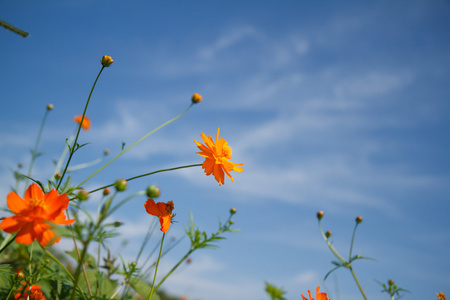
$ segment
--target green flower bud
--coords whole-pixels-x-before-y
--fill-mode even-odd
[[[151,185],[147,188],[146,193],[147,197],[152,198],[150,199],[157,198],[160,196],[160,188],[154,185]]]
[[[120,192],[125,191],[127,187],[127,181],[123,179],[120,179],[116,181],[114,187],[115,185],[116,190]]]

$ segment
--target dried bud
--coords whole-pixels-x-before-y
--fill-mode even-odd
[[[238,211],[234,208],[231,208],[230,210],[230,214],[233,215]]]
[[[363,219],[362,218],[361,216],[357,216],[356,221],[357,224],[361,223]]]
[[[319,211],[318,213],[317,211],[317,216],[318,220],[321,220],[323,218],[324,214],[324,212],[323,211]]]
[[[48,104],[46,108],[48,109],[46,110],[50,110],[49,111],[53,109],[54,107],[54,105],[52,104]]]
[[[193,103],[198,103],[202,101],[202,96],[200,94],[196,93],[194,93],[191,99]]]
[[[105,188],[103,191],[103,195],[105,196],[109,195],[111,191],[110,190],[109,188]]]
[[[123,191],[125,191],[127,187],[127,181],[123,179],[120,179],[116,181],[115,186],[116,190],[120,192]]]
[[[147,188],[146,193],[146,194],[149,198],[153,199],[154,198],[158,198],[160,195],[160,188],[154,185],[151,185]]]
[[[105,55],[102,58],[101,63],[104,67],[108,67],[113,63],[113,59],[109,56]]]
[[[325,234],[325,235],[328,239],[332,234],[331,231],[327,231]]]
[[[87,190],[83,189],[81,189],[78,193],[76,197],[78,199],[81,201],[86,201],[88,198],[89,192]]]

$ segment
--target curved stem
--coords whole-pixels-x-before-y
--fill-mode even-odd
[[[202,166],[202,164],[190,164],[192,165],[188,165],[170,168],[158,170],[143,174],[139,175],[126,179],[124,180],[129,181],[136,179],[158,173],[163,172],[169,171],[186,168],[200,166]],[[114,183],[92,190],[88,192],[91,193],[101,190],[102,190],[108,187],[114,186]]]
[[[165,235],[165,233],[164,231],[161,242],[160,250],[157,262],[155,269],[155,273],[153,279],[151,290],[150,294],[149,295],[146,300],[151,300],[152,295],[155,289],[154,288],[156,277],[157,272],[162,251],[163,243]]]
[[[71,148],[67,162],[60,179],[59,181],[56,189],[58,189],[63,180],[64,176],[66,172],[72,157],[75,151],[75,148],[79,135],[85,116],[89,102],[96,84],[104,68],[104,66],[103,65],[97,76],[92,87],[85,106],[80,123],[78,127],[77,133]]]
[[[98,173],[122,155],[142,141],[160,129],[181,117],[183,115],[192,107],[193,103],[191,103],[188,107],[187,109],[177,116],[162,124],[157,127],[142,137],[130,146],[127,148],[123,150],[103,166],[96,171],[87,178],[74,189],[78,189],[80,187]]]

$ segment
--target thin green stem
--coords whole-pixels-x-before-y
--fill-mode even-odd
[[[169,271],[157,285],[155,290],[157,290],[168,277],[180,266],[182,262],[186,260],[192,252],[196,250],[198,248],[193,248],[195,249],[190,249],[184,257]]]
[[[17,234],[17,232],[14,236],[11,234],[7,236],[2,244],[3,245],[4,243],[5,245],[0,249],[0,254],[13,242]],[[6,245],[5,242],[5,240],[9,239],[8,238],[10,239],[6,242]]]
[[[349,257],[349,261],[351,261],[352,257],[352,252],[354,241],[355,236],[357,227],[358,225],[358,223],[356,223],[354,229],[352,236],[351,244],[350,246]]]
[[[163,245],[164,238],[165,236],[165,232],[164,232],[162,237],[160,249],[158,258],[157,263],[155,269],[155,273],[153,279],[151,290],[150,294],[149,295],[146,300],[151,300],[151,298],[153,294],[153,292],[157,290],[158,289],[154,289],[155,282],[158,268],[160,259],[161,257]]]
[[[40,141],[45,123],[46,120],[50,109],[46,109],[40,127],[36,140],[35,146],[32,152],[31,162],[30,163],[27,175],[29,178],[31,175],[31,174],[35,160],[37,156],[37,152]],[[28,177],[27,180],[25,182],[25,189],[28,185]]]
[[[98,173],[122,155],[135,146],[151,135],[165,126],[176,120],[182,116],[192,107],[193,103],[191,103],[186,110],[185,109],[182,113],[166,122],[160,125],[142,137],[130,146],[127,148],[123,150],[108,162],[92,174],[77,186],[75,189],[77,189],[80,187]]]
[[[102,66],[102,67],[97,76],[92,87],[85,106],[80,123],[78,127],[77,133],[71,148],[67,162],[60,179],[58,183],[57,188],[58,189],[63,180],[65,174],[67,170],[70,163],[72,157],[75,151],[75,146],[76,146],[79,135],[85,116],[89,102],[96,84],[105,66]]]
[[[356,276],[356,275],[353,270],[351,266],[349,266],[349,268],[356,283],[364,299],[367,300],[367,298]]]
[[[73,282],[75,282],[75,280],[71,273],[67,269],[57,258],[46,249],[45,248],[41,246],[42,250],[60,266],[62,267],[64,271],[65,271],[72,281]],[[87,299],[84,294],[84,293],[80,291],[80,295],[81,294],[83,298],[87,300]],[[74,288],[79,289],[77,285],[74,286],[76,287]]]
[[[320,219],[319,222],[319,229],[322,236],[326,242],[328,246],[335,256],[345,265],[347,264],[346,260],[339,254],[331,244],[328,239],[324,233],[322,229]]]
[[[124,180],[129,181],[143,177],[155,174],[157,173],[170,171],[180,169],[193,167],[202,166],[202,164],[190,164],[192,165],[188,165],[170,168],[163,169],[139,175],[126,179]],[[89,191],[89,193],[92,193],[97,191],[102,190],[109,187],[114,186],[115,183],[113,183],[108,185]]]

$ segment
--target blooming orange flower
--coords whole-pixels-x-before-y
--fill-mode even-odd
[[[49,193],[45,194],[37,184],[34,183],[26,190],[24,200],[14,192],[9,193],[7,197],[7,204],[10,209],[15,215],[3,219],[0,225],[0,229],[8,233],[18,232],[15,240],[18,243],[27,245],[31,243],[36,239],[43,246],[47,246],[59,241],[61,237],[56,237],[55,233],[52,229],[52,224],[67,225],[73,223],[74,219],[68,221],[64,212],[68,206],[69,200],[66,194],[59,195],[57,191],[53,189]]]
[[[41,290],[40,291],[41,287],[40,285],[32,285],[31,288],[29,300],[45,300],[47,299]],[[27,300],[28,298],[28,287],[26,291],[25,292],[25,287],[19,287],[16,294],[15,293],[14,299],[19,300]]]
[[[165,233],[169,230],[171,222],[172,215],[172,211],[174,207],[173,201],[169,201],[166,203],[162,202],[154,203],[156,202],[152,199],[148,199],[145,203],[145,208],[147,212],[151,215],[159,217],[160,224],[161,226],[160,230],[164,232]]]
[[[220,128],[219,127],[216,136],[215,143],[209,134],[207,138],[204,133],[200,134],[205,144],[204,145],[194,140],[196,144],[201,151],[196,153],[206,158],[202,166],[207,176],[213,174],[219,185],[224,184],[224,173],[233,181],[234,181],[233,177],[230,175],[230,171],[242,172],[244,170],[237,166],[241,166],[245,165],[231,162],[228,160],[231,159],[232,152],[232,148],[228,144],[226,140],[222,138],[218,139],[219,135]]]
[[[435,300],[445,300],[446,299],[446,295],[442,292],[438,293],[437,292],[438,299]]]
[[[90,119],[86,116],[85,116],[83,121],[82,125],[81,125],[83,129],[87,131],[88,130],[90,129],[91,123]],[[82,115],[78,115],[74,117],[74,121],[79,124],[80,124],[82,119]]]
[[[316,300],[329,300],[326,293],[319,293],[320,287],[317,287],[316,290]],[[310,300],[314,300],[311,295],[311,293],[308,289],[308,292]],[[309,300],[302,294],[301,293],[302,299],[303,300]]]

